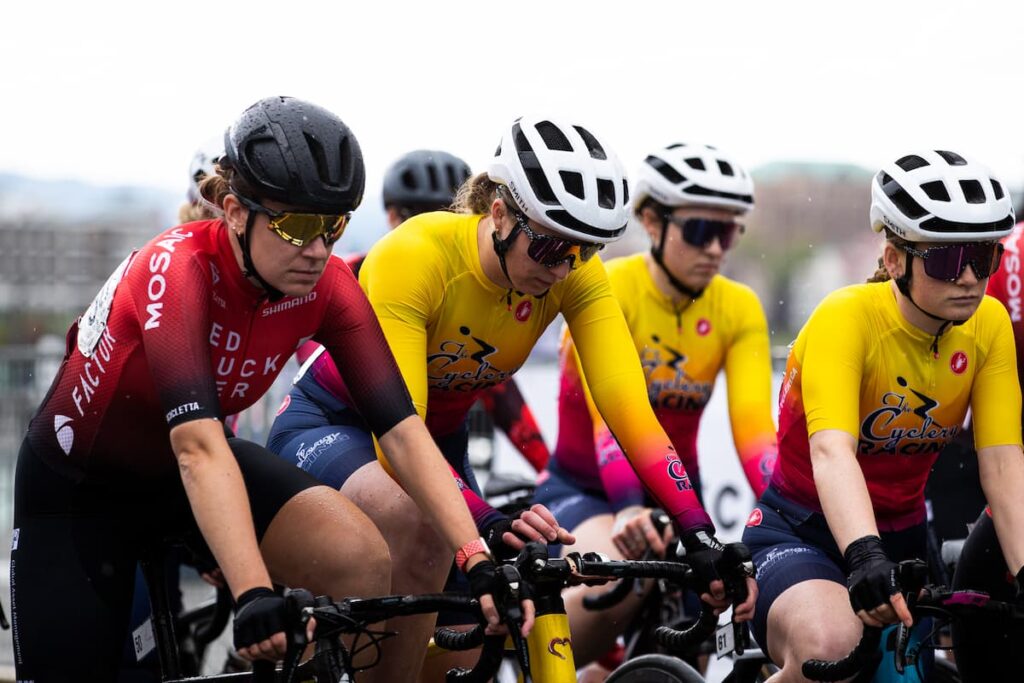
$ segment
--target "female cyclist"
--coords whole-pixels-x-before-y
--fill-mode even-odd
[[[1009,570],[1017,574],[1024,563],[1024,458],[1021,448],[1020,401],[1010,324],[1004,308],[984,295],[986,280],[998,267],[1002,250],[997,240],[1010,232],[1015,217],[1004,187],[981,165],[950,151],[928,151],[904,156],[883,168],[872,181],[871,226],[886,235],[879,271],[869,284],[849,286],[829,295],[809,318],[791,350],[780,398],[779,456],[770,485],[749,518],[743,537],[755,554],[761,588],[754,623],[755,637],[781,668],[777,681],[803,681],[801,663],[810,658],[835,659],[847,654],[860,638],[862,627],[912,621],[894,576],[894,561],[925,556],[924,484],[940,449],[959,432],[968,408],[972,411],[981,478]]]
[[[274,658],[284,653],[283,600],[273,592],[271,581],[337,595],[380,595],[390,588],[390,564],[386,546],[371,522],[343,496],[253,443],[226,437],[220,419],[253,404],[267,389],[299,342],[310,337],[323,341],[351,386],[353,397],[412,496],[435,521],[446,552],[479,547],[473,523],[409,397],[372,310],[348,269],[328,254],[363,196],[364,172],[358,142],[341,120],[327,111],[297,99],[272,96],[251,106],[227,131],[221,171],[204,185],[205,196],[223,210],[223,219],[188,224],[165,231],[122,263],[68,334],[67,355],[22,444],[16,477],[14,546],[11,556],[11,586],[17,678],[37,681],[114,680],[130,608],[135,567],[142,549],[181,534],[212,551],[236,600],[235,645],[246,658]],[[483,551],[467,553],[477,594],[489,593],[495,569]],[[369,680],[405,680],[403,658],[395,654],[369,674]]]
[[[764,490],[776,455],[775,430],[771,415],[771,371],[767,321],[756,295],[749,288],[717,274],[726,253],[742,228],[736,221],[753,207],[753,181],[731,156],[704,145],[671,145],[648,156],[640,170],[633,197],[634,211],[651,239],[651,252],[615,259],[606,264],[612,291],[622,309],[644,372],[650,404],[681,458],[696,493],[701,492],[696,442],[700,419],[720,370],[726,371],[731,426],[741,463],[756,497]],[[572,337],[563,342],[559,410],[560,425],[557,446],[536,495],[575,536],[580,547],[605,553],[614,558],[640,559],[648,547],[663,556],[667,540],[654,530],[643,488],[594,404],[582,374]],[[593,611],[583,608],[582,597],[608,588],[579,586],[565,593],[578,663],[586,663],[607,650],[641,604],[641,597],[634,594],[609,610]]]
[[[715,597],[705,596],[717,608],[727,604],[714,566],[722,554],[710,519],[700,505],[677,454],[646,401],[644,377],[627,329],[596,252],[622,235],[627,222],[627,184],[620,164],[610,149],[584,127],[551,120],[523,118],[507,129],[487,173],[474,176],[460,190],[455,213],[437,212],[414,217],[384,237],[369,252],[359,278],[381,322],[420,414],[461,480],[479,528],[492,546],[522,544],[509,529],[528,539],[565,543],[574,540],[541,505],[510,522],[473,496],[472,474],[466,466],[465,414],[481,390],[504,381],[522,365],[539,336],[558,314],[563,315],[574,336],[594,400],[640,477],[662,507],[672,515],[684,537],[692,562]],[[377,461],[344,472],[340,489],[373,519],[389,544],[394,562],[393,585],[409,591],[437,590],[443,583],[449,566],[415,505],[397,488]],[[335,416],[340,424],[352,424],[351,410]],[[314,466],[309,456],[294,460],[304,468]],[[751,613],[752,598],[740,608],[740,615]],[[333,394],[347,404],[336,382]]]
[[[347,476],[346,472],[376,459],[371,441],[363,426],[350,433],[344,424],[336,424],[333,418],[348,407],[340,403],[331,387],[338,380],[330,358],[319,344],[309,341],[295,354],[302,367],[296,381],[296,385],[287,397],[268,437],[268,448],[284,457],[299,461],[311,444],[320,443],[316,461],[307,470],[325,483],[339,487]],[[471,175],[469,166],[457,156],[439,150],[415,150],[400,157],[385,172],[382,193],[389,231],[417,214],[449,209],[459,188]],[[485,390],[480,397],[481,404],[518,450],[537,471],[543,470],[550,455],[535,419],[513,378]],[[357,277],[366,254],[345,256],[345,261]],[[333,463],[343,457],[348,465],[338,473]],[[341,439],[342,432],[349,438]]]

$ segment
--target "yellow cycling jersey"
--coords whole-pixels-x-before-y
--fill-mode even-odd
[[[603,263],[595,256],[539,297],[510,292],[488,280],[482,269],[478,243],[478,225],[483,216],[436,212],[417,215],[381,239],[370,251],[360,271],[360,281],[377,314],[419,412],[435,437],[450,434],[458,428],[479,391],[507,379],[524,363],[541,333],[559,313],[565,318],[576,342],[596,405],[644,483],[663,507],[685,528],[712,525],[697,500],[681,462],[647,402],[643,372],[632,347],[629,331],[609,285]]]
[[[924,521],[924,485],[932,464],[940,451],[960,430],[970,406],[976,447],[1021,444],[1021,398],[1018,386],[1013,334],[1005,308],[986,295],[975,314],[965,324],[949,327],[937,341],[937,353],[932,348],[936,338],[908,323],[899,311],[891,282],[849,286],[831,294],[819,305],[798,336],[790,354],[780,395],[779,456],[772,483],[784,496],[821,511],[809,456],[809,435],[828,429],[842,430],[857,439],[857,455],[880,526],[894,530]]]
[[[771,413],[771,365],[767,321],[756,294],[748,287],[717,274],[697,300],[678,303],[658,290],[642,253],[609,261],[606,265],[612,290],[622,309],[645,374],[649,401],[692,478],[698,480],[697,437],[700,418],[711,396],[718,373],[725,369],[730,419],[734,441],[745,472],[756,496],[766,487],[776,455],[776,435]],[[630,474],[618,471],[607,477],[604,469],[614,464],[621,456],[587,390],[571,337],[565,338],[559,411],[559,436],[554,455],[558,469],[587,488],[603,488],[615,508],[642,502],[642,489]]]

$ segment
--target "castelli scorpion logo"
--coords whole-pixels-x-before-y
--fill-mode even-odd
[[[556,646],[562,646],[571,649],[571,638],[566,638],[557,637],[548,642],[548,650],[549,653],[560,658],[560,659],[566,660],[566,656],[562,653],[555,650]]]

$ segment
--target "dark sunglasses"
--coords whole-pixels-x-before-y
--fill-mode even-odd
[[[272,210],[254,201],[236,193],[235,195],[244,206],[250,210],[267,215],[270,219],[268,227],[282,239],[295,246],[304,247],[318,238],[322,238],[328,246],[334,244],[342,235],[351,217],[351,213],[337,215],[329,214],[301,213]]]
[[[974,242],[953,244],[931,247],[924,250],[918,250],[908,246],[901,247],[907,253],[918,257],[923,261],[925,273],[933,279],[950,282],[958,280],[969,264],[979,280],[987,278],[998,270],[1004,249],[1002,243],[992,242]]]
[[[521,230],[529,240],[527,251],[528,256],[534,261],[548,268],[554,268],[567,262],[572,270],[576,267],[577,262],[586,262],[605,246],[601,244],[582,243],[555,236],[537,233],[530,228],[526,216],[511,208],[511,204],[506,201],[516,222],[516,229]]]
[[[683,239],[687,244],[700,248],[705,248],[717,237],[722,249],[727,250],[732,246],[737,235],[743,232],[743,226],[735,221],[724,221],[700,218],[682,218],[667,214],[665,220],[681,228]]]
[[[526,252],[532,260],[548,268],[554,268],[564,263],[569,263],[570,270],[575,269],[577,262],[586,262],[603,248],[603,244],[580,243],[554,236],[536,233],[529,226],[525,217],[517,215],[516,220],[519,229],[524,232],[530,241]]]

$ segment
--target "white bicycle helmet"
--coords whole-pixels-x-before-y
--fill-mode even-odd
[[[641,167],[635,186],[633,205],[637,212],[649,197],[666,207],[695,206],[721,208],[745,213],[752,209],[754,204],[753,192],[754,186],[751,177],[733,157],[710,146],[677,143],[648,155]]]
[[[215,173],[214,164],[224,153],[223,136],[219,135],[206,141],[195,153],[189,167],[190,182],[187,193],[188,200],[194,204],[200,200],[199,183],[207,176]]]
[[[929,150],[906,155],[882,168],[872,182],[870,217],[872,229],[877,232],[887,228],[900,237],[911,242],[983,241],[999,239],[1011,233],[1015,220],[1011,199],[1004,187],[985,166],[951,151]]]
[[[603,244],[615,241],[624,233],[628,218],[628,187],[623,167],[613,151],[585,128],[563,121],[523,117],[516,120],[505,133],[488,169],[490,180],[506,187],[521,211],[540,224],[569,238],[583,242]]]

